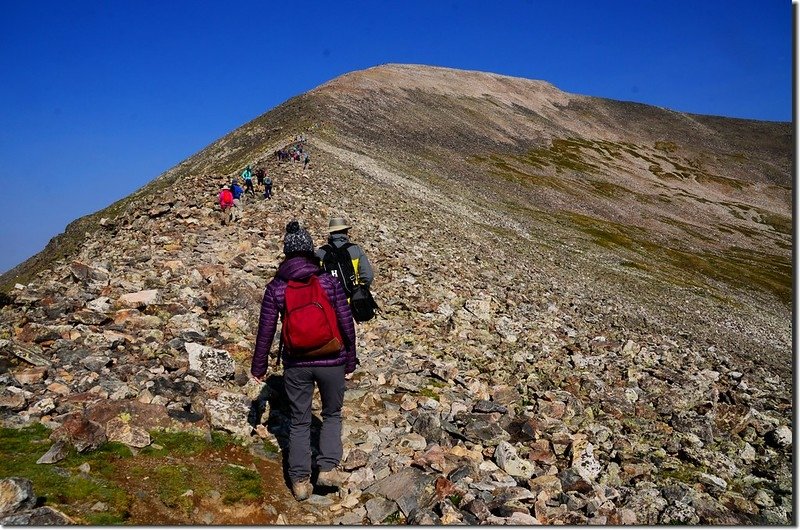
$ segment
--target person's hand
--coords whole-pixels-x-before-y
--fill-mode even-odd
[[[252,382],[255,384],[262,384],[264,381],[266,374],[264,376],[258,377],[252,374],[250,376],[251,383]]]

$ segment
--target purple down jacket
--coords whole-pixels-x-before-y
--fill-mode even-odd
[[[303,280],[313,274],[318,274],[320,282],[336,312],[344,345],[337,356],[300,361],[284,354],[282,360],[285,367],[302,366],[334,366],[345,365],[346,374],[354,371],[356,366],[356,352],[355,329],[351,311],[345,294],[338,280],[321,269],[316,263],[306,257],[295,257],[286,260],[280,265],[275,277],[267,285],[262,302],[255,349],[251,367],[251,375],[262,379],[267,372],[270,348],[276,331],[279,314],[285,309],[285,292],[288,280]]]

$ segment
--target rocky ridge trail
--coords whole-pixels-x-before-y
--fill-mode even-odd
[[[261,295],[281,259],[281,236],[287,220],[299,218],[321,245],[329,215],[344,214],[353,223],[352,238],[364,248],[377,270],[373,291],[382,310],[378,318],[357,327],[360,365],[345,397],[343,467],[350,475],[339,495],[320,491],[305,503],[294,503],[284,483],[266,482],[274,501],[259,507],[266,523],[348,524],[396,522],[450,524],[789,524],[793,519],[791,382],[748,366],[721,348],[693,343],[682,335],[655,332],[656,326],[633,325],[641,310],[592,287],[591,279],[565,275],[559,261],[486,227],[505,221],[436,191],[395,177],[379,162],[310,138],[312,162],[306,172],[298,162],[277,163],[263,151],[274,186],[274,200],[246,200],[243,221],[222,228],[213,207],[221,179],[198,174],[185,177],[150,203],[139,200],[89,238],[77,255],[14,291],[13,302],[0,309],[4,370],[0,377],[0,408],[6,428],[40,422],[57,430],[74,425],[98,425],[97,436],[139,447],[149,444],[148,430],[158,427],[203,432],[219,428],[257,445],[262,439],[282,448],[289,427],[276,379],[260,388],[247,379]],[[221,511],[211,524],[230,524]]]

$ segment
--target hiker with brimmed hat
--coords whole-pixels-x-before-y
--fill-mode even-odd
[[[232,219],[232,209],[234,206],[234,200],[229,185],[223,185],[218,197],[219,204],[221,209],[222,224],[225,225]]]
[[[374,275],[372,267],[366,255],[360,247],[349,240],[348,232],[351,226],[344,217],[334,216],[329,219],[327,244],[319,248],[316,253],[325,269],[332,274],[338,277],[346,293],[350,296],[356,285],[364,285],[369,287],[373,281]],[[349,255],[353,270],[352,277],[347,277],[340,271],[333,269],[332,263],[336,261],[335,256],[345,250]],[[332,264],[326,267],[326,263]]]

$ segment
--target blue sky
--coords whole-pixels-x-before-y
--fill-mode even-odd
[[[547,81],[568,92],[650,104],[686,112],[778,121],[792,120],[792,45],[793,5],[787,0],[630,0],[584,1],[539,0],[517,1],[349,1],[257,2],[168,0],[60,1],[13,1],[3,2],[0,24],[0,180],[7,193],[0,219],[0,273],[39,251],[73,219],[98,210],[127,195],[228,132],[289,99],[342,74],[384,63],[413,63],[483,71]]]

